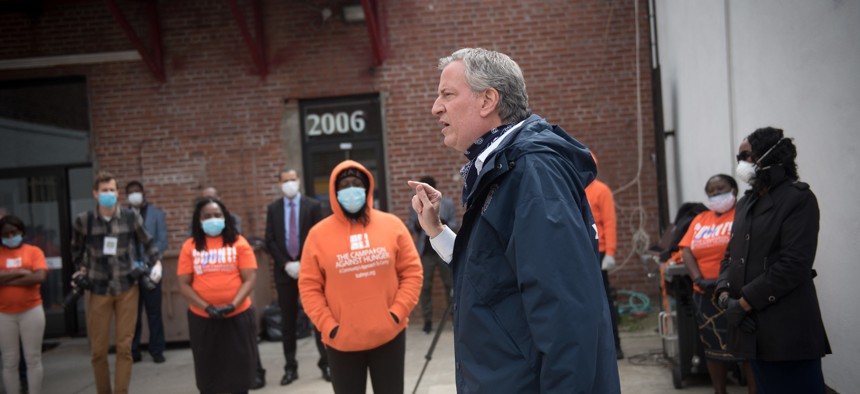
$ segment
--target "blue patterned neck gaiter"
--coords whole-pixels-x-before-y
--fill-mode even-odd
[[[460,173],[464,180],[464,186],[462,194],[462,202],[465,207],[468,197],[475,184],[478,174],[475,165],[477,157],[490,146],[494,142],[512,128],[514,123],[500,125],[491,130],[477,139],[463,154],[470,160],[461,168]]]

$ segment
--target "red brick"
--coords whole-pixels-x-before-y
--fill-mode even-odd
[[[443,146],[436,122],[430,111],[438,81],[437,59],[463,46],[479,46],[505,52],[518,62],[525,73],[532,111],[563,127],[599,154],[602,180],[614,189],[634,180],[637,174],[637,129],[634,6],[632,2],[526,0],[515,2],[497,0],[457,1],[386,0],[379,2],[390,47],[383,67],[371,68],[372,49],[365,24],[346,25],[335,18],[320,26],[320,11],[293,1],[263,1],[270,74],[261,80],[225,1],[212,0],[159,2],[167,82],[159,84],[141,61],[0,72],[0,80],[76,75],[87,76],[95,165],[116,172],[122,182],[142,178],[154,203],[167,209],[171,249],[176,251],[187,232],[191,202],[202,186],[216,185],[230,208],[241,216],[247,235],[262,237],[266,202],[278,196],[271,174],[285,162],[280,129],[286,100],[384,92],[390,210],[406,219],[411,195],[404,182],[428,174],[435,176],[444,193],[457,196],[461,184],[453,178],[463,161],[463,156]],[[101,2],[47,2],[43,16],[32,20],[22,14],[0,13],[0,59],[132,50],[132,45]],[[640,52],[643,141],[643,167],[636,186],[641,188],[645,221],[639,224],[637,187],[616,194],[618,206],[619,261],[630,254],[633,231],[641,225],[653,241],[657,240],[656,173],[650,158],[654,147],[650,83],[647,2],[639,0]],[[656,294],[656,286],[646,277],[647,271],[635,255],[620,273],[613,275],[615,287]],[[128,0],[118,2],[141,37],[149,37],[143,3]],[[337,17],[345,1],[329,1]],[[244,10],[250,22],[250,8]]]

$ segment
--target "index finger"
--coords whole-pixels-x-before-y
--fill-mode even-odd
[[[417,195],[420,189],[422,188],[429,200],[434,202],[439,200],[443,194],[433,187],[426,183],[413,181],[408,181],[408,184],[415,189]]]
[[[419,183],[415,188],[416,190],[416,196],[420,201],[423,207],[432,205],[432,203],[429,195],[427,192],[427,188],[429,188],[429,185]]]
[[[424,183],[416,181],[409,180],[408,179],[407,184],[417,192],[417,187],[420,185],[426,185],[426,183]]]
[[[412,181],[407,181],[409,186],[415,189],[416,196],[425,204],[429,203],[432,198],[431,195],[435,190],[427,184],[422,182]]]

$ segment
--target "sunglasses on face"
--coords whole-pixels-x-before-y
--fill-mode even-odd
[[[738,162],[745,161],[751,157],[752,152],[750,151],[743,151],[736,155],[736,157]]]

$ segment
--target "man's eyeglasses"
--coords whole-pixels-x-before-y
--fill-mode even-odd
[[[743,151],[736,155],[736,157],[738,162],[745,161],[749,158],[751,157],[752,152],[750,151]]]

